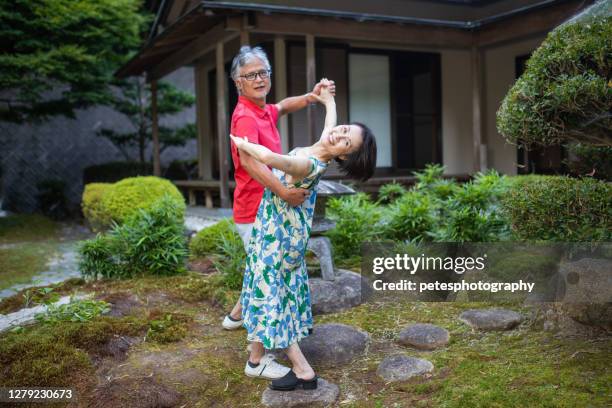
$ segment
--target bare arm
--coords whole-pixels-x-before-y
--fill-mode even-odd
[[[298,111],[308,106],[308,104],[315,103],[319,100],[316,98],[320,93],[323,86],[323,81],[321,81],[315,85],[312,92],[307,93],[303,95],[285,98],[276,104],[279,116],[282,115]],[[332,94],[335,95],[335,86],[334,81],[328,80],[327,86]]]
[[[265,187],[270,189],[273,193],[292,206],[297,206],[301,204],[309,194],[309,190],[298,188],[293,188],[289,189],[284,186],[276,176],[275,177],[268,167],[255,159],[244,151],[240,153],[240,160],[241,164],[251,177]]]
[[[266,147],[261,145],[249,142],[247,138],[243,139],[230,135],[230,137],[236,146],[241,152],[245,152],[261,163],[280,170],[294,177],[299,178],[305,177],[310,171],[311,163],[309,159],[304,157],[277,154]]]
[[[320,81],[320,83],[324,84],[319,95],[314,95],[314,98],[325,106],[326,110],[326,114],[323,133],[327,133],[334,127],[337,125],[337,116],[335,100],[333,93],[332,94],[329,84],[333,81],[329,81],[325,78]]]

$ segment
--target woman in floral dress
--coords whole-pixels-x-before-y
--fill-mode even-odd
[[[372,175],[376,161],[376,143],[371,131],[364,125],[358,123],[336,126],[336,111],[334,98],[325,86],[317,99],[326,106],[325,127],[319,141],[312,146],[295,149],[287,155],[276,154],[263,146],[251,143],[246,139],[230,136],[241,154],[248,154],[257,160],[273,168],[274,174],[288,187],[310,189],[310,196],[301,205],[293,207],[266,188],[258,211],[249,244],[241,298],[243,324],[247,331],[247,338],[252,344],[250,357],[244,370],[248,375],[255,370],[264,369],[250,362],[259,360],[265,349],[285,349],[294,367],[285,376],[272,382],[271,388],[281,390],[292,390],[299,386],[309,390],[317,387],[317,377],[299,348],[298,342],[309,334],[313,325],[307,271],[304,257],[310,233],[316,198],[316,185],[327,169],[330,161],[336,158],[340,169],[350,176],[365,180]]]

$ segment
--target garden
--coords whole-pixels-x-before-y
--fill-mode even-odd
[[[275,400],[265,382],[244,376],[247,343],[244,331],[224,331],[220,323],[240,296],[246,253],[233,221],[228,217],[196,231],[185,228],[186,206],[183,194],[166,178],[127,174],[119,179],[103,180],[93,177],[85,185],[81,203],[83,222],[63,221],[39,214],[9,214],[0,218],[0,387],[71,388],[77,396],[75,401],[47,403],[51,406],[108,407],[251,407],[266,406],[416,407],[603,407],[611,405],[612,303],[594,301],[581,304],[503,300],[416,301],[403,296],[366,298],[351,307],[316,314],[314,331],[303,348],[321,379],[316,400]],[[612,27],[609,16],[582,23],[565,24],[552,32],[530,59],[525,73],[510,90],[498,112],[498,130],[510,143],[543,145],[567,144],[573,150],[572,175],[504,175],[492,170],[477,173],[464,183],[444,176],[444,167],[435,163],[413,173],[416,182],[409,186],[394,182],[383,185],[376,194],[360,193],[329,199],[324,214],[336,227],[324,233],[331,243],[336,268],[362,275],[365,244],[390,242],[410,247],[442,243],[461,245],[472,243],[523,244],[585,244],[604,253],[600,260],[585,255],[561,260],[584,281],[590,274],[609,278],[596,283],[609,296],[612,234],[611,133],[612,84],[610,73]],[[539,257],[513,258],[510,269],[538,268]],[[485,324],[472,317],[481,312],[503,314],[505,321]],[[311,278],[320,276],[318,259],[309,253],[306,261]],[[407,360],[412,364],[410,373],[397,373],[393,368]],[[432,336],[414,336],[416,328]]]

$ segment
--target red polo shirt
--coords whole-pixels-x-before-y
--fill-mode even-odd
[[[231,134],[236,136],[247,137],[250,142],[262,145],[277,153],[281,153],[281,145],[280,136],[276,125],[278,117],[278,110],[274,104],[266,104],[263,109],[243,96],[239,96],[237,105],[232,114],[231,127]],[[233,215],[235,223],[253,223],[261,200],[263,195],[264,187],[251,177],[241,165],[238,152],[235,145],[231,142],[231,151],[235,169],[235,174],[236,187],[234,192]]]

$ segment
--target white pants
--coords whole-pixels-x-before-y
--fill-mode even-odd
[[[242,240],[244,245],[245,251],[247,251],[250,238],[252,230],[254,223],[238,224],[237,222],[236,226],[239,234]]]

